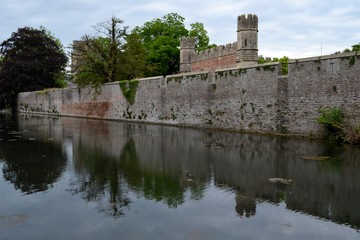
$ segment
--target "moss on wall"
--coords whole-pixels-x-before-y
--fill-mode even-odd
[[[132,104],[134,103],[137,90],[138,84],[139,84],[139,80],[122,80],[124,81],[119,81],[119,85],[121,89],[124,96],[130,104]]]

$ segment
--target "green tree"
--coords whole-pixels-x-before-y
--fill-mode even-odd
[[[0,109],[5,108],[10,108],[16,111],[16,104],[17,94],[20,92],[40,90],[46,88],[57,87],[57,79],[60,73],[65,71],[65,67],[67,62],[67,57],[60,45],[47,33],[45,29],[37,29],[29,27],[25,27],[17,29],[17,32],[12,33],[11,37],[0,44],[0,58],[3,58],[0,70]]]
[[[355,52],[360,51],[360,43],[358,44],[356,44],[352,46],[352,51],[357,51]]]
[[[176,13],[170,13],[161,18],[158,18],[151,21],[147,22],[141,27],[136,28],[136,30],[141,35],[143,42],[148,54],[148,64],[155,67],[154,71],[150,72],[149,75],[166,75],[178,72],[179,66],[179,53],[180,37],[188,35],[188,31],[185,27],[184,23],[185,19]]]
[[[359,52],[360,50],[360,43],[358,44],[352,45],[351,51],[349,48],[344,49],[343,52],[343,53],[354,52]]]
[[[177,73],[179,71],[180,51],[180,37],[196,37],[196,46],[197,50],[202,50],[209,47],[209,37],[207,36],[207,32],[204,28],[203,24],[199,23],[192,23],[190,31],[186,28],[184,22],[185,18],[175,13],[170,13],[161,18],[157,18],[143,24],[143,26],[135,28],[135,31],[141,35],[143,42],[148,54],[147,59],[148,64],[153,67],[153,71],[148,72],[147,76],[161,75],[165,75]]]
[[[152,70],[151,66],[146,63],[146,59],[147,55],[146,50],[142,42],[141,36],[134,31],[126,37],[126,42],[123,47],[124,51],[124,56],[122,59],[122,67],[123,73],[120,79],[132,79],[144,77],[146,73]]]
[[[209,41],[210,39],[208,35],[208,33],[205,29],[203,24],[198,22],[190,24],[190,26],[191,28],[189,32],[189,37],[191,37],[195,39],[195,48],[198,52],[199,51],[205,50],[209,48],[216,47],[216,45],[215,44],[209,45]]]
[[[122,71],[121,66],[122,50],[126,35],[127,27],[122,27],[123,21],[113,16],[110,20],[97,24],[94,28],[96,31],[96,36],[84,35],[80,41],[73,45],[73,51],[72,55],[73,59],[72,66],[73,67],[72,72],[74,76],[74,81],[79,87],[90,85],[94,87],[98,87],[102,84],[108,82],[117,81],[121,77]]]

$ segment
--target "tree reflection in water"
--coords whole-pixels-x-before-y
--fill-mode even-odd
[[[85,146],[80,145],[78,151],[81,158],[77,160],[82,162],[75,165],[77,174],[76,173],[77,180],[71,184],[71,188],[70,191],[74,194],[80,194],[85,201],[93,202],[97,202],[99,211],[115,218],[120,217],[124,214],[124,208],[128,207],[131,202],[129,197],[126,196],[124,180],[121,175],[118,166],[118,161],[104,155],[100,148],[88,148]]]
[[[128,192],[132,191],[138,195],[150,200],[160,201],[165,203],[169,208],[175,208],[179,205],[184,203],[186,189],[189,188],[193,199],[202,199],[205,183],[196,183],[187,179],[183,180],[181,177],[168,175],[163,172],[154,171],[147,169],[141,167],[134,140],[130,138],[124,146],[118,159],[104,155],[100,148],[88,148],[85,146],[79,146],[79,154],[81,157],[81,163],[76,163],[77,169],[77,180],[71,184],[70,191],[74,194],[81,194],[84,200],[89,201],[97,202],[99,211],[113,217],[119,217],[124,215],[124,209],[129,207],[131,202]]]
[[[360,166],[359,162],[360,148],[336,147],[320,142],[274,137],[183,129],[177,128],[74,119],[62,119],[57,122],[42,118],[26,120],[22,122],[26,130],[32,123],[39,135],[46,135],[55,129],[59,132],[57,142],[64,142],[69,137],[74,139],[71,160],[75,170],[75,180],[71,183],[70,190],[73,194],[78,194],[86,201],[95,202],[100,212],[113,217],[122,217],[131,205],[135,195],[140,199],[145,199],[164,203],[171,208],[176,208],[189,199],[201,200],[208,189],[230,191],[234,196],[236,216],[249,218],[255,215],[259,208],[258,204],[264,201],[276,205],[282,202],[287,209],[330,220],[337,223],[349,225],[356,229],[360,229],[360,210],[358,202],[360,198],[359,178]],[[0,158],[2,162],[4,178],[13,183],[16,188],[27,194],[48,189],[61,175],[66,164],[61,145],[43,140],[34,141],[24,140],[24,132],[17,132],[19,128],[8,125],[12,129],[12,134],[0,132]],[[294,184],[288,185],[268,182],[270,178],[294,179]],[[332,156],[327,161],[313,161],[305,160],[300,156]],[[18,135],[23,137],[14,138]]]
[[[4,165],[3,163],[2,171],[4,179],[14,184],[15,189],[17,189],[26,194],[30,194],[47,190],[53,187],[53,185],[61,176],[66,165],[66,158],[63,153],[61,148],[54,142],[45,142],[40,139],[31,139],[26,131],[19,131],[17,124],[17,120],[12,118],[2,116],[0,124],[8,126],[0,132],[0,137],[3,143],[0,148],[0,159],[3,158]]]

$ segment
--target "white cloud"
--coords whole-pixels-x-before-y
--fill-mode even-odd
[[[205,1],[181,0],[167,1],[163,0],[149,1],[142,0],[136,1],[125,0],[121,1],[109,0],[104,0],[100,2],[96,0],[55,0],[51,1],[43,0],[19,0],[15,1],[3,1],[0,18],[0,42],[9,37],[17,28],[30,25],[36,27],[43,25],[63,41],[65,46],[84,34],[93,32],[91,26],[106,20],[114,15],[124,20],[131,28],[156,18],[161,17],[168,13],[173,12],[185,17],[187,26],[193,22],[202,22],[209,34],[211,42],[222,45],[236,41],[236,17],[241,14],[254,13],[259,17],[259,53],[269,56],[280,56],[287,55],[293,57],[309,56],[311,54],[319,55],[321,42],[324,52],[340,51],[347,47],[360,42],[360,37],[357,30],[360,25],[358,14],[360,6],[356,0],[344,0],[340,1],[330,0],[303,0],[299,1],[289,0],[241,0],[227,0],[221,1],[209,0]]]

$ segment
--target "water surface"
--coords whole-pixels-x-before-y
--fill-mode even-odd
[[[360,151],[358,147],[335,146],[324,142],[204,130],[186,129],[173,127],[72,118],[60,118],[20,115],[17,120],[0,115],[0,239],[150,239],[331,239],[360,239]],[[313,156],[326,156],[325,160],[315,160]],[[285,181],[274,181],[277,177]]]

